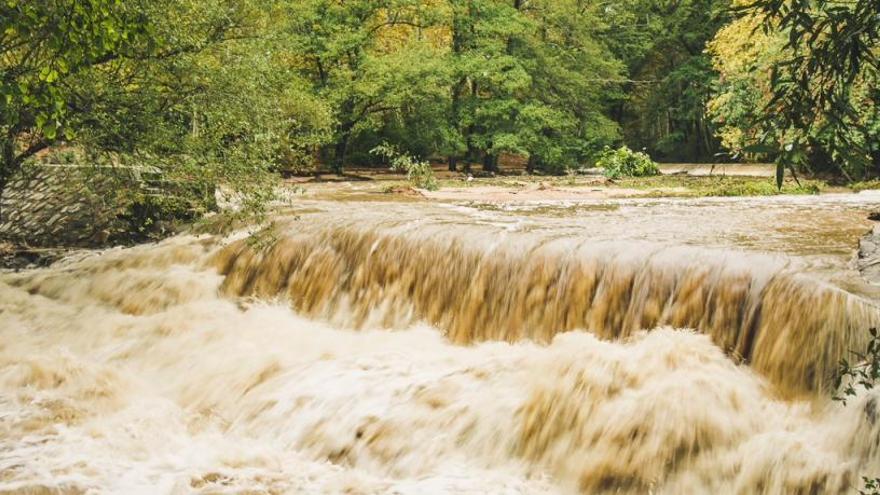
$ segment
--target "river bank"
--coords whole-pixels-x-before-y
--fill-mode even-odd
[[[773,165],[731,165],[661,164],[662,176],[611,180],[595,174],[559,176],[530,175],[520,170],[510,170],[507,175],[491,176],[474,176],[450,172],[441,166],[434,166],[439,188],[434,191],[415,189],[398,173],[376,168],[351,169],[346,175],[323,174],[316,177],[292,177],[285,179],[279,188],[279,199],[270,209],[283,208],[300,200],[395,202],[433,202],[443,204],[465,204],[594,203],[622,201],[642,199],[646,200],[789,196],[848,195],[858,199],[860,192],[870,196],[872,184],[851,187],[831,186],[822,181],[787,177],[782,190],[776,189]],[[59,237],[56,243],[30,236],[25,232],[18,232],[14,239],[0,239],[0,268],[18,270],[49,265],[66,254],[84,248],[107,248],[126,240],[126,234],[118,232],[113,236],[94,234],[95,224],[80,221],[64,228],[76,229],[83,225],[85,235],[75,233]],[[165,232],[160,237],[188,231],[191,227],[186,223],[162,225]],[[130,245],[143,241],[143,232],[132,232],[129,240],[121,245]],[[80,239],[74,246],[66,241],[67,237]],[[42,207],[45,202],[44,194],[36,199]],[[25,215],[30,207],[23,205],[21,214]],[[41,210],[43,215],[53,216],[50,211]],[[81,217],[83,208],[77,208]],[[206,223],[197,219],[196,224]],[[64,217],[59,214],[53,220]]]

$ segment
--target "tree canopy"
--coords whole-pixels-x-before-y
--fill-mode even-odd
[[[712,110],[727,129],[728,144],[747,150],[778,156],[780,171],[785,167],[840,173],[851,179],[880,173],[880,123],[878,119],[880,56],[880,4],[875,0],[792,2],[777,0],[757,0],[737,3],[737,11],[743,15],[718,35],[712,45],[716,66],[724,75],[721,89]]]

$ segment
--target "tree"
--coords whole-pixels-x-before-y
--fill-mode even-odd
[[[279,32],[283,21],[277,17],[277,6],[270,2],[257,3],[247,0],[169,0],[165,2],[151,2],[145,8],[154,31],[163,48],[152,57],[125,60],[120,70],[95,72],[91,86],[105,89],[89,91],[89,115],[98,117],[87,128],[82,137],[93,148],[114,151],[161,168],[167,179],[196,185],[200,188],[213,190],[214,184],[223,183],[257,198],[268,189],[269,172],[281,167],[300,168],[313,158],[314,150],[329,139],[330,116],[328,108],[309,92],[290,61],[295,55]],[[124,73],[124,80],[107,79],[108,74]]]
[[[300,160],[325,139],[329,118],[325,108],[298,84],[280,39],[273,35],[275,3],[244,0],[75,1],[55,0],[44,2],[2,2],[3,94],[2,102],[3,158],[0,168],[0,191],[28,157],[64,139],[93,153],[112,152],[116,157],[159,166],[170,181],[183,181],[186,191],[213,191],[213,185],[221,181],[256,192],[266,171],[283,160]],[[212,202],[213,193],[202,198]]]
[[[712,56],[713,66],[720,76],[713,95],[707,106],[708,115],[716,122],[718,135],[723,146],[738,157],[761,157],[753,153],[746,153],[771,134],[776,138],[781,139],[770,122],[760,122],[771,96],[770,77],[772,70],[784,57],[784,37],[779,33],[764,33],[758,30],[762,21],[759,16],[746,16],[735,20],[720,30],[709,44],[706,51]]]
[[[610,47],[627,64],[630,80],[614,117],[621,123],[627,143],[638,149],[644,148],[656,156],[672,160],[698,161],[713,159],[718,147],[712,124],[705,116],[705,107],[717,78],[708,55],[704,51],[706,44],[725,23],[729,0],[688,0],[676,2],[659,2],[639,0],[627,0],[608,8],[609,24],[607,39]]]
[[[495,171],[498,156],[504,153],[519,155],[528,159],[530,168],[551,168],[558,171],[575,165],[618,137],[616,126],[604,115],[605,105],[603,93],[619,81],[621,67],[595,38],[601,22],[587,3],[573,0],[552,2],[541,0],[507,2],[487,0],[455,0],[453,6],[451,58],[455,73],[454,84],[451,90],[452,126],[459,153],[450,156],[450,170],[462,158],[467,162],[482,161],[486,170]]]
[[[544,1],[531,3],[521,2],[521,10],[538,22],[538,31],[532,34],[532,42],[524,45],[520,57],[527,61],[532,78],[531,97],[520,118],[522,147],[528,151],[531,165],[555,172],[575,167],[593,158],[606,146],[620,139],[620,127],[607,114],[611,96],[619,91],[626,68],[624,64],[610,53],[606,45],[601,42],[607,26],[600,3],[572,0]]]
[[[60,138],[72,139],[77,129],[71,121],[77,110],[72,107],[72,83],[87,71],[150,46],[151,36],[140,12],[120,0],[49,0],[37,2],[22,0],[8,0],[0,3],[0,110],[0,194],[24,161]]]
[[[394,0],[383,2],[364,0],[341,2],[326,0],[308,0],[287,3],[289,21],[287,32],[300,59],[299,73],[312,84],[313,91],[333,109],[336,124],[333,133],[333,148],[324,154],[337,172],[342,172],[353,139],[365,131],[382,128],[384,116],[417,106],[420,100],[429,100],[444,86],[442,59],[434,42],[420,34],[431,27],[435,19],[431,6],[416,0]],[[383,43],[389,38],[395,39],[393,43]]]
[[[772,120],[778,128],[794,131],[792,138],[774,144],[779,153],[778,168],[802,166],[810,155],[818,155],[835,163],[843,174],[849,177],[864,175],[870,168],[880,175],[880,149],[875,118],[865,118],[863,108],[869,105],[875,115],[880,96],[876,88],[876,81],[880,80],[880,21],[878,0],[857,0],[841,2],[827,0],[786,2],[781,0],[757,0],[740,7],[743,14],[760,16],[765,33],[784,32],[785,59],[773,70],[771,77],[771,97],[766,107],[764,120]]]

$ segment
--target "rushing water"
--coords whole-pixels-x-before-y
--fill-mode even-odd
[[[0,493],[737,493],[847,493],[866,475],[880,475],[876,396],[866,393],[843,407],[828,400],[829,379],[839,358],[863,343],[867,327],[880,324],[878,301],[848,265],[873,198],[850,196],[828,199],[664,202],[623,201],[599,204],[449,205],[314,202],[278,220],[274,239],[257,245],[243,240],[184,236],[156,245],[73,258],[49,269],[0,276]]]

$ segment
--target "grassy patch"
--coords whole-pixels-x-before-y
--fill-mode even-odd
[[[792,180],[786,180],[781,191],[777,187],[774,179],[762,177],[730,177],[724,176],[702,177],[666,175],[664,176],[623,179],[615,182],[618,187],[653,190],[651,195],[673,197],[706,197],[721,196],[725,197],[746,196],[767,196],[783,194],[801,195],[818,194],[826,187],[825,183],[821,181],[809,180],[801,180],[800,185]]]
[[[769,180],[765,180],[756,181],[723,181],[717,184],[711,186],[706,190],[704,195],[711,196],[766,196],[782,194],[801,195],[808,195],[819,194],[824,187],[824,183],[817,181],[812,181],[802,180],[799,184],[794,181],[787,181],[780,190],[773,179]]]
[[[503,176],[488,178],[476,178],[472,180],[468,180],[464,178],[440,179],[438,183],[440,189],[447,188],[464,188],[478,186],[485,187],[485,186],[509,188],[515,190],[524,188],[531,183],[535,183],[549,180],[545,177],[535,176],[511,177]]]
[[[855,192],[860,192],[866,190],[880,190],[880,179],[872,179],[874,180],[857,182],[850,184],[850,189]]]

